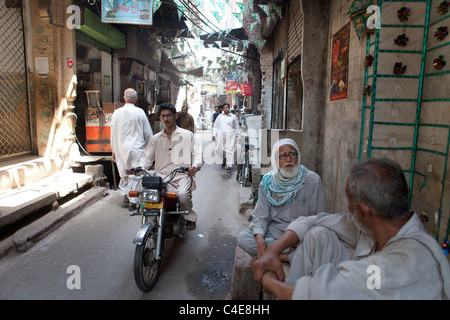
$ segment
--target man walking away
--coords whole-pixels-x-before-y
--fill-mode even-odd
[[[129,203],[129,209],[132,210],[136,207],[136,198],[128,199],[128,192],[133,182],[129,176],[125,172],[127,168],[139,166],[138,165],[145,148],[153,135],[149,121],[145,113],[142,109],[135,106],[137,99],[137,93],[133,88],[127,88],[124,93],[125,105],[114,111],[111,122],[111,141],[112,157],[117,165],[120,178],[119,187],[124,198],[124,202]]]
[[[216,141],[216,153],[223,161],[222,167],[226,165],[226,172],[231,174],[231,168],[234,162],[234,156],[236,137],[237,130],[239,129],[239,123],[235,115],[230,113],[230,106],[227,102],[223,106],[224,113],[219,115],[215,121],[213,126],[212,135],[212,139]]]

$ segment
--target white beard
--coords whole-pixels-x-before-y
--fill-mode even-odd
[[[283,177],[287,179],[291,179],[295,177],[296,177],[299,172],[299,167],[296,165],[294,165],[294,167],[287,169],[289,168],[285,168],[286,164],[284,167],[278,169]]]

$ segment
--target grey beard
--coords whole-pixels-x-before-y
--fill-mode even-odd
[[[295,177],[296,177],[299,172],[299,168],[296,164],[292,169],[280,168],[279,169],[282,176],[287,179],[291,179]]]

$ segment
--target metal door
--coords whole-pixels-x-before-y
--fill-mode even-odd
[[[22,0],[0,0],[0,159],[14,155],[29,153],[31,150],[31,141],[29,111],[27,91],[26,62],[25,57],[24,34],[22,12]]]

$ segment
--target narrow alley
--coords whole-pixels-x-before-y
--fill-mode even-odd
[[[140,216],[130,216],[119,191],[110,190],[104,198],[90,206],[31,248],[28,252],[3,259],[0,268],[0,299],[80,299],[84,300],[123,299],[174,300],[216,300],[229,298],[237,233],[248,225],[246,218],[239,213],[238,202],[239,193],[243,190],[236,181],[236,171],[228,175],[220,165],[205,164],[197,176],[197,188],[193,194],[194,208],[198,215],[197,229],[189,232],[185,239],[167,239],[163,259],[161,276],[152,291],[144,293],[136,287],[133,275],[134,246],[132,242],[140,226]],[[67,272],[69,266],[79,266],[80,272],[81,288],[70,290],[66,284],[71,274]],[[196,135],[203,135],[204,145],[211,141],[210,131],[201,131]]]
[[[212,300],[219,301],[298,299],[450,299],[450,0],[0,0],[0,299]],[[196,173],[196,189],[190,199],[190,179],[180,179],[178,195],[146,189],[146,200],[126,199],[119,189],[128,190],[126,168],[154,166],[156,172],[172,166],[188,168],[188,176]],[[167,239],[160,265],[161,238],[196,227],[183,239]],[[162,191],[168,185],[151,176],[146,182]],[[167,212],[167,224],[154,224],[157,214]],[[139,229],[142,245],[136,255],[133,241]],[[336,260],[321,256],[327,252],[342,252]],[[129,211],[139,208],[146,217],[130,216]],[[313,237],[325,235],[334,240],[322,243]],[[303,262],[320,258],[313,270]],[[374,270],[374,283],[369,283],[368,270]],[[413,245],[421,239],[429,250]],[[302,256],[312,241],[311,256]]]

